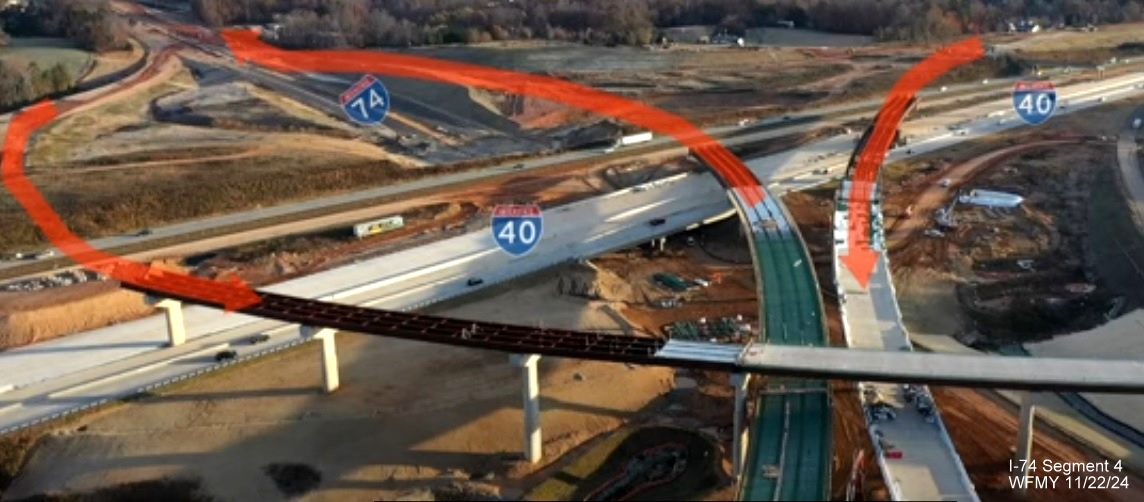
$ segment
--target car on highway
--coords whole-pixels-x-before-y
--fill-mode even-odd
[[[525,166],[525,164],[523,163],[518,163],[513,166],[513,169],[523,169]]]
[[[270,340],[270,335],[265,333],[254,335],[248,338],[248,344],[254,345],[265,342]]]
[[[662,218],[655,218],[651,220],[650,220],[649,224],[652,226],[657,226],[662,225],[666,223],[666,219]]]
[[[484,280],[481,278],[471,278],[467,280],[466,284],[471,287],[474,286],[480,285],[484,283]]]
[[[149,228],[145,228],[136,233],[136,236],[147,236],[152,235],[153,231]]]
[[[233,360],[237,357],[237,351],[230,349],[217,352],[214,358],[216,362],[223,362]]]

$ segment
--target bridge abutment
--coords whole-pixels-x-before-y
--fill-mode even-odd
[[[750,374],[744,373],[731,373],[731,384],[734,388],[734,402],[732,460],[732,475],[737,481],[741,478],[745,465],[745,459],[748,443],[746,412],[746,395],[750,379]]]
[[[524,458],[531,463],[537,463],[542,457],[542,440],[539,403],[540,397],[538,375],[538,363],[541,355],[535,354],[511,354],[510,359],[511,364],[521,370],[522,388],[523,434]]]
[[[332,393],[340,387],[340,378],[335,338],[336,330],[328,328],[320,328],[302,325],[299,329],[301,337],[305,339],[315,339],[321,341],[321,367],[323,384],[322,388],[325,393]]]
[[[164,310],[167,327],[167,331],[169,343],[168,347],[175,347],[184,344],[186,340],[186,330],[181,301],[172,299],[159,298],[149,295],[145,295],[145,303]]]
[[[1032,457],[1032,449],[1034,434],[1035,408],[1033,401],[1036,393],[1030,392],[1023,392],[1021,396],[1021,403],[1019,415],[1018,433],[1015,451],[1015,461],[1021,470],[1017,475],[1024,477],[1028,472],[1034,461]],[[1026,488],[1023,482],[1018,491],[1025,492]]]

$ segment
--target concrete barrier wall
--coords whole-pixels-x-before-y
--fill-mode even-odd
[[[867,430],[874,449],[876,459],[883,473],[885,483],[890,491],[893,500],[904,500],[899,484],[886,476],[890,471],[885,455],[877,436],[875,424],[867,422]],[[948,432],[941,417],[940,409],[934,404],[934,419],[943,445],[952,456],[957,459],[958,474],[961,483],[972,491],[976,490],[954,446],[949,438]],[[853,346],[853,340],[850,334],[851,329],[848,320],[848,311],[844,300],[845,292],[840,282],[836,278],[834,282],[838,296],[844,336],[848,345]],[[889,257],[881,252],[878,266],[883,267],[887,284],[882,284],[889,288],[894,298],[898,296],[892,280]],[[906,345],[912,351],[914,350],[900,312],[895,301],[895,322],[902,331]],[[835,278],[839,277],[841,264],[838,247],[833,247],[832,252],[832,268]],[[863,407],[864,415],[867,403],[864,393],[858,392],[859,399]],[[874,274],[868,287],[873,287],[878,274]],[[928,386],[922,386],[926,394],[931,394]],[[835,218],[840,217],[841,212],[835,211]],[[859,387],[865,382],[858,382]]]

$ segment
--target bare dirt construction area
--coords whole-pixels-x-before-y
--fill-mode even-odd
[[[1126,236],[1134,235],[1130,214],[1119,209],[1116,180],[1115,135],[1130,109],[1117,104],[1058,117],[1044,129],[1003,134],[984,142],[886,167],[883,177],[890,255],[904,316],[913,333],[955,334],[963,343],[994,349],[1014,343],[1037,340],[1102,324],[1106,315],[1141,305],[1138,291],[1141,280],[1123,250],[1130,249]],[[975,189],[993,190],[1019,195],[1025,199],[1017,208],[991,208],[960,201]],[[947,222],[937,213],[944,210]]]
[[[290,496],[270,472],[286,469],[311,482],[306,500],[351,500],[398,497],[430,490],[490,490],[510,497],[541,481],[573,457],[560,457],[591,438],[627,423],[650,423],[704,431],[726,447],[731,419],[730,388],[725,376],[676,373],[672,369],[549,359],[541,361],[542,417],[546,460],[535,468],[518,461],[521,446],[520,379],[506,355],[341,333],[338,340],[343,385],[334,395],[318,395],[319,372],[316,346],[310,345],[246,365],[241,365],[86,418],[43,438],[6,496],[16,498],[57,491],[87,491],[166,478],[171,490],[198,490],[222,499],[284,499]],[[648,270],[668,271],[688,276],[725,277],[690,305],[721,301],[716,294],[732,294],[726,307],[695,307],[690,316],[753,312],[754,299],[734,296],[751,292],[753,285],[738,286],[735,275],[752,275],[743,265],[695,264],[687,256],[704,252],[681,241],[673,243],[665,254],[648,257],[644,268],[626,266],[632,256],[605,256],[591,266],[565,266],[482,292],[479,299],[457,300],[434,307],[432,313],[461,318],[599,331],[653,331],[623,318],[618,312],[645,301],[631,284],[646,280]],[[587,285],[594,294],[566,287],[573,278]]]

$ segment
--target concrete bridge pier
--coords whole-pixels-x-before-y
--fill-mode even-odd
[[[542,440],[539,403],[540,395],[538,377],[538,363],[541,355],[535,354],[511,354],[510,359],[511,364],[521,370],[522,387],[523,429],[524,458],[529,462],[535,464],[542,458]]]
[[[731,382],[735,392],[734,396],[732,462],[732,475],[735,480],[741,479],[745,466],[746,454],[748,443],[746,413],[746,395],[751,375],[746,373],[732,373]]]
[[[329,328],[322,328],[302,325],[299,329],[300,334],[303,339],[316,339],[321,341],[321,368],[323,380],[323,391],[330,394],[340,387],[340,378],[335,338],[336,330]]]
[[[666,238],[662,237],[660,238],[655,238],[650,242],[651,248],[654,251],[663,252],[665,248]]]
[[[166,319],[169,343],[168,347],[175,347],[184,344],[186,340],[186,331],[184,318],[182,308],[182,302],[178,300],[160,298],[149,295],[145,295],[145,304],[165,310]]]
[[[1034,434],[1035,407],[1033,403],[1035,392],[1023,392],[1021,398],[1017,441],[1015,451],[1015,462],[1021,471],[1014,474],[1023,477],[1029,472],[1029,468],[1034,460],[1032,456],[1032,449]],[[1027,490],[1023,483],[1019,491],[1023,493]]]

